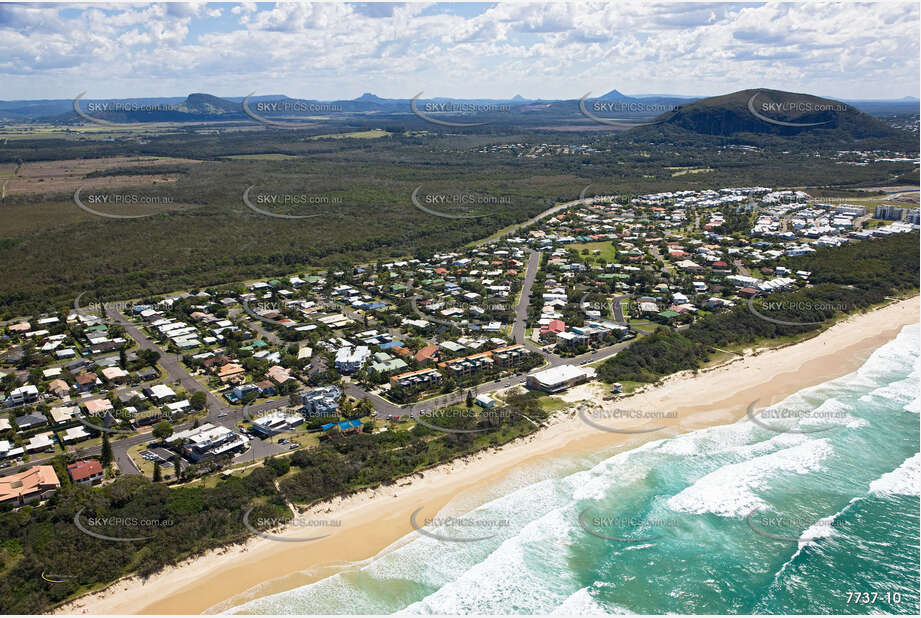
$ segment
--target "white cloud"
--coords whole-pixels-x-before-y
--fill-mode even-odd
[[[204,90],[241,95],[253,81],[266,91],[318,98],[350,97],[370,90],[382,96],[408,97],[423,89],[433,96],[484,96],[579,97],[587,91],[660,92],[707,95],[760,86],[842,97],[918,95],[919,83],[919,6],[915,3],[841,4],[776,4],[591,2],[567,4],[503,3],[476,10],[448,11],[446,5],[398,4],[381,5],[316,3],[238,4],[229,9],[236,23],[228,24],[220,8],[202,2],[137,5],[85,5],[76,13],[62,5],[0,5],[0,77],[33,75],[33,81],[12,80],[5,89],[5,98],[66,97],[87,80],[98,79],[93,91],[107,90],[111,96],[174,96]],[[220,20],[220,27],[210,27],[210,20]]]

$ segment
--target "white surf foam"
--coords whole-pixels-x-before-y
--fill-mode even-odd
[[[882,475],[879,479],[872,481],[869,486],[870,492],[879,495],[888,495],[895,494],[913,496],[921,495],[921,452],[903,462],[899,467],[892,471]]]
[[[834,451],[827,439],[816,439],[742,462],[724,466],[698,480],[694,484],[668,499],[666,506],[675,511],[699,514],[710,513],[725,517],[740,517],[767,505],[756,495],[755,491],[766,486],[770,477],[786,472],[805,474],[820,470],[822,461]]]
[[[576,616],[591,615],[629,615],[631,612],[623,608],[618,607],[606,608],[599,604],[592,596],[590,591],[592,587],[585,587],[580,589],[571,595],[560,605],[552,611],[550,615]]]

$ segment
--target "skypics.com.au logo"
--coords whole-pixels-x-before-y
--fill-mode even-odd
[[[758,510],[754,510],[746,518],[746,523],[755,534],[771,540],[786,542],[793,542],[801,544],[809,543],[832,536],[836,527],[841,526],[842,522],[837,520],[835,516],[826,517],[816,520],[811,517],[782,514],[771,514]]]
[[[175,112],[182,111],[180,105],[174,104],[151,103],[147,104],[129,101],[87,102],[85,112],[81,107],[81,100],[86,94],[86,90],[73,99],[72,104],[74,112],[81,118],[95,124],[112,127],[136,125],[138,122],[117,122],[98,117],[93,114],[109,114]]]
[[[621,129],[628,129],[645,126],[659,125],[667,119],[648,121],[641,121],[651,116],[655,116],[678,109],[674,106],[639,102],[613,102],[600,100],[588,101],[592,92],[587,92],[579,101],[580,112],[587,118],[597,123]],[[638,119],[605,117],[598,115],[605,113],[636,114]]]
[[[258,186],[254,184],[247,187],[242,194],[242,201],[247,208],[260,215],[279,219],[294,220],[340,216],[336,211],[336,207],[342,206],[343,201],[341,197],[328,194],[301,192],[296,193],[276,191],[253,191]]]
[[[511,111],[511,106],[504,104],[497,104],[482,102],[449,101],[437,102],[432,101],[421,103],[421,110],[419,100],[424,91],[421,91],[410,100],[410,108],[413,114],[429,123],[442,126],[459,128],[484,126],[489,124],[493,121],[469,122],[458,122],[444,118],[453,118],[459,115],[486,114]],[[443,115],[439,119],[435,115]]]
[[[341,520],[311,518],[300,516],[293,516],[289,518],[252,517],[252,512],[257,507],[249,507],[243,514],[242,520],[244,525],[251,533],[270,540],[279,542],[294,543],[317,541],[331,536],[331,534],[314,534],[314,531],[320,531],[331,528],[339,528],[342,524]],[[288,536],[269,533],[265,531],[280,527],[285,527],[289,529],[306,530],[309,536]]]
[[[661,411],[626,409],[617,408],[608,410],[599,407],[591,408],[584,404],[579,406],[577,413],[580,420],[592,428],[610,433],[631,434],[639,434],[650,433],[663,430],[667,427],[658,424],[650,428],[634,429],[628,429],[613,427],[607,424],[603,424],[599,421],[622,420],[641,420],[678,419],[678,414],[674,411]]]
[[[423,192],[423,185],[418,185],[411,194],[412,204],[419,210],[430,215],[448,219],[472,219],[491,216],[496,209],[506,208],[513,204],[511,196],[501,196],[472,191],[457,191]]]
[[[241,302],[243,308],[247,315],[254,319],[276,326],[288,328],[295,326],[299,324],[284,314],[291,309],[287,306],[276,302],[254,301],[244,297]]]
[[[514,410],[506,408],[476,410],[472,408],[451,407],[437,410],[424,411],[417,416],[415,420],[419,424],[432,430],[444,433],[463,434],[471,434],[489,431],[490,427],[480,428],[466,428],[459,426],[466,424],[478,424],[482,422],[498,423],[500,421],[510,419],[515,415]],[[452,428],[451,425],[459,425]]]
[[[117,220],[136,219],[147,217],[164,212],[163,207],[176,205],[175,197],[161,193],[155,193],[131,191],[103,191],[99,190],[84,193],[85,187],[80,187],[74,192],[73,201],[77,207],[86,212],[95,216]]]
[[[86,508],[81,508],[75,515],[73,520],[74,524],[80,532],[98,539],[115,542],[137,542],[147,540],[154,536],[150,533],[155,529],[172,527],[175,523],[172,519],[163,519],[152,517],[146,518],[142,517],[102,516],[81,517]]]
[[[74,312],[89,326],[99,324],[120,325],[119,315],[133,309],[136,303],[129,301],[108,301],[104,302],[97,299],[83,299],[88,292],[84,291],[77,295],[73,304]]]
[[[342,106],[335,104],[310,101],[290,100],[262,101],[254,102],[250,100],[256,92],[252,92],[242,100],[241,107],[244,114],[257,122],[271,128],[288,129],[303,129],[317,126],[317,122],[307,122],[289,119],[293,115],[337,113],[343,111]]]
[[[848,106],[840,103],[823,101],[787,93],[783,93],[783,99],[779,101],[774,100],[770,101],[764,99],[769,95],[759,90],[751,96],[747,103],[748,110],[754,116],[764,122],[784,127],[801,128],[816,127],[833,123],[833,118],[808,122],[802,122],[780,119],[784,116],[791,117],[826,117],[835,112],[844,112],[848,110]],[[773,97],[780,93],[772,93]]]
[[[662,519],[614,514],[608,515],[590,515],[591,508],[587,508],[578,515],[578,523],[585,532],[601,539],[623,543],[648,543],[660,538],[662,529],[676,529],[680,522],[674,519]]]
[[[847,313],[855,308],[844,302],[830,302],[814,300],[791,301],[787,300],[767,301],[762,291],[748,298],[748,307],[751,313],[763,320],[785,326],[807,326],[821,324],[828,318],[838,313]],[[808,315],[823,318],[816,320],[793,319],[802,315]]]
[[[749,420],[761,428],[777,433],[806,434],[819,433],[842,427],[844,422],[851,418],[844,410],[839,409],[805,408],[807,409],[778,406],[772,406],[756,414],[755,407],[757,400],[748,405],[746,413]]]
[[[511,521],[507,519],[496,518],[472,514],[460,516],[434,517],[419,518],[419,514],[426,508],[421,506],[410,515],[410,524],[413,529],[424,536],[446,542],[474,542],[486,540],[496,537],[498,533],[484,534],[484,533],[511,527]]]

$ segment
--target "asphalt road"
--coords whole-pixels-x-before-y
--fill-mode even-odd
[[[526,345],[526,326],[532,288],[539,268],[541,256],[539,252],[532,250],[529,255],[528,263],[525,275],[518,304],[517,303],[515,314],[516,314],[515,321],[512,331],[513,339],[516,343]]]

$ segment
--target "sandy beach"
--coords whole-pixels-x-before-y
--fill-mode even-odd
[[[680,433],[740,420],[754,400],[758,409],[777,402],[802,389],[845,375],[858,369],[875,349],[893,339],[905,325],[918,323],[921,305],[917,296],[841,322],[806,342],[774,350],[754,351],[706,372],[676,374],[634,395],[611,400],[602,385],[593,383],[575,387],[561,397],[573,406],[557,414],[548,426],[526,439],[399,480],[396,484],[324,503],[301,515],[305,518],[340,520],[341,526],[322,530],[330,536],[312,542],[283,542],[257,537],[242,546],[211,552],[153,576],[146,581],[131,577],[61,608],[58,613],[91,614],[184,614],[222,611],[254,598],[302,586],[337,572],[344,565],[368,560],[413,530],[409,515],[422,507],[421,517],[432,517],[459,496],[475,499],[502,483],[523,466],[541,466],[556,458],[614,452]],[[602,431],[582,421],[576,411],[583,401],[602,408],[669,412],[669,418],[592,420],[619,429],[662,429],[644,434],[621,434]],[[300,526],[274,533],[287,539],[316,535]]]

